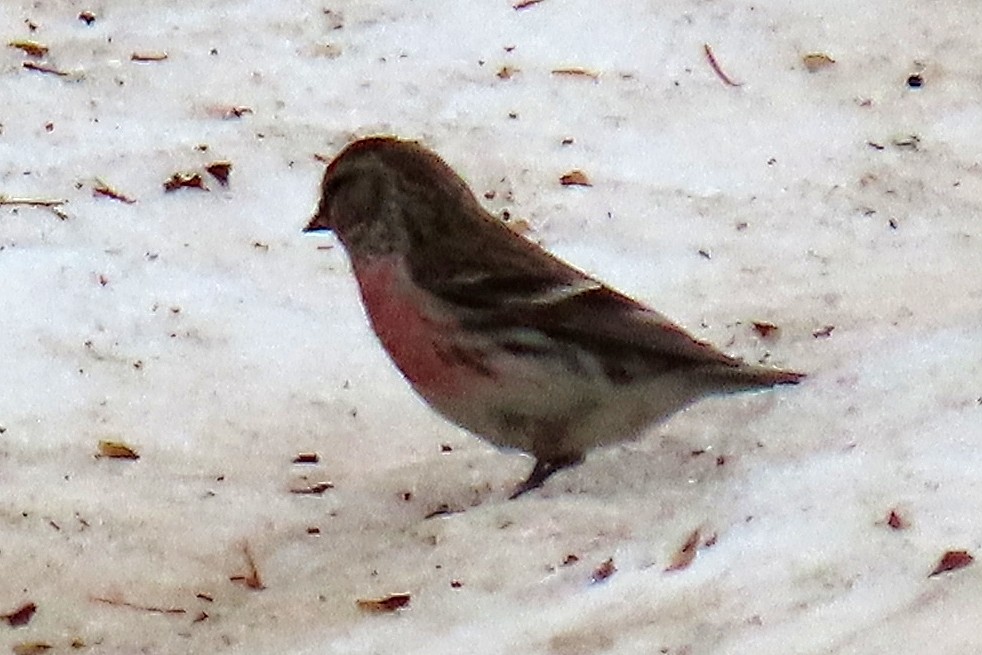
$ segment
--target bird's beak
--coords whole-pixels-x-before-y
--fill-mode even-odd
[[[331,228],[321,223],[319,215],[314,215],[310,220],[306,227],[302,230],[304,233],[322,231],[329,231]]]
[[[305,233],[309,232],[326,231],[330,231],[332,227],[322,203],[307,225],[302,231]]]

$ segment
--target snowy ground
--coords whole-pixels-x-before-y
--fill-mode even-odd
[[[980,566],[930,576],[945,552],[982,550],[982,82],[979,3],[845,3],[547,0],[517,11],[507,1],[211,2],[6,0],[0,6],[3,41],[34,40],[51,49],[39,58],[12,46],[0,50],[0,194],[10,199],[62,199],[60,207],[0,206],[0,615],[0,652],[185,653],[670,653],[982,653]],[[494,211],[528,221],[531,237],[733,353],[810,372],[805,385],[772,393],[707,400],[629,445],[600,452],[517,502],[503,499],[531,462],[495,451],[431,414],[394,371],[367,328],[343,252],[329,236],[300,234],[314,206],[323,163],[353,137],[375,132],[422,139],[455,166]],[[164,192],[162,182],[180,171],[201,172],[207,188]],[[409,592],[408,607],[372,614],[356,602]],[[103,440],[125,442],[139,453],[137,461],[94,456]],[[233,165],[227,189],[203,169],[221,159]],[[593,187],[563,187],[559,176],[583,169]],[[721,70],[741,86],[728,86],[708,63],[703,44],[711,44]],[[693,534],[698,556],[668,572]],[[779,325],[777,336],[761,340],[753,321]],[[100,181],[134,203],[93,194]],[[291,464],[300,452],[318,452],[319,464]],[[162,61],[131,61],[131,54],[167,54]],[[329,481],[322,494],[290,493]],[[424,518],[444,506],[467,511]]]

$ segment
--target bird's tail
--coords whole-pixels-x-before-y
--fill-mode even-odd
[[[743,363],[733,366],[715,366],[711,371],[707,371],[708,375],[717,384],[721,386],[725,393],[768,388],[779,385],[797,384],[805,378],[806,374],[793,371]]]

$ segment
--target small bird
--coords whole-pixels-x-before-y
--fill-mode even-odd
[[[413,141],[382,136],[359,139],[345,147],[325,169],[318,209],[304,231],[333,231],[347,252],[370,323],[389,356],[417,393],[443,417],[496,445],[528,452],[536,459],[531,473],[513,492],[512,499],[539,486],[556,471],[580,463],[588,450],[631,438],[704,396],[799,383],[804,374],[747,364],[697,340],[661,314],[558,259],[484,210],[462,178],[436,154]]]

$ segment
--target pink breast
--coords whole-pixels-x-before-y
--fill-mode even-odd
[[[403,259],[398,256],[386,256],[359,263],[355,267],[364,305],[376,334],[393,361],[419,393],[430,400],[452,391],[459,391],[461,383],[456,367],[447,366],[445,357],[441,358],[438,343],[458,326],[451,315],[440,312],[436,304],[428,301],[426,292],[418,288],[411,281]]]

